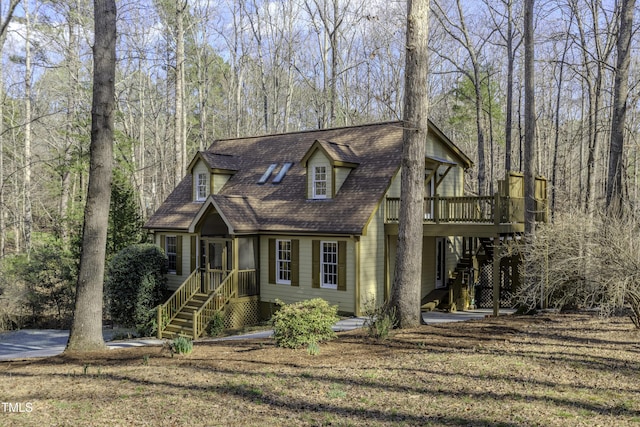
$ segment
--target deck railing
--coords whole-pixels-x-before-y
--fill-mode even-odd
[[[195,294],[201,290],[201,276],[196,269],[171,296],[164,304],[162,304],[157,307],[157,329],[158,337],[160,338],[163,331],[167,324],[173,320],[178,313]]]
[[[524,223],[524,199],[516,197],[506,197],[497,195],[491,196],[469,196],[447,197],[436,196],[424,198],[423,214],[424,224],[455,223],[505,224],[512,223]],[[390,198],[386,199],[385,222],[390,223],[399,222],[400,198]],[[547,200],[536,199],[536,221],[547,222]]]
[[[193,312],[193,339],[197,339],[202,333],[210,321],[215,315],[216,312],[220,312],[225,305],[236,295],[238,272],[237,270],[232,270],[223,281],[209,296],[199,309]]]
[[[259,295],[259,290],[257,278],[257,272],[254,268],[250,270],[239,270],[237,276],[237,293],[239,297]]]

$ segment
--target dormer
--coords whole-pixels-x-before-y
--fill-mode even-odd
[[[331,199],[335,197],[351,172],[359,164],[357,156],[353,150],[347,145],[323,140],[316,140],[301,160],[301,164],[306,170],[306,199]]]
[[[187,168],[192,177],[192,181],[193,185],[192,192],[193,201],[203,201],[211,194],[218,194],[225,184],[238,169],[238,160],[234,156],[203,151],[198,151]]]

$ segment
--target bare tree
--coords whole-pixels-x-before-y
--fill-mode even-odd
[[[535,197],[535,175],[534,171],[535,161],[536,118],[535,111],[535,106],[534,57],[534,47],[533,14],[534,0],[524,0],[524,41],[525,57],[524,61],[525,75],[524,79],[525,99],[524,113],[525,129],[524,154],[525,207],[525,233],[530,235],[535,233],[535,213],[536,208]]]
[[[89,184],[85,210],[80,267],[77,284],[74,317],[66,352],[99,350],[104,347],[102,331],[102,315],[103,285],[108,219],[111,193],[115,98],[115,87],[116,5],[115,0],[94,0],[94,26],[95,30],[94,59],[94,71]]]
[[[0,258],[5,254],[6,240],[6,232],[7,228],[5,222],[6,215],[4,205],[5,184],[4,175],[4,111],[3,107],[4,103],[4,87],[3,82],[0,86]],[[15,10],[20,0],[11,0],[5,13],[4,16],[0,16],[0,57],[4,49],[4,44],[6,40],[8,26],[12,19]],[[0,60],[0,82],[3,81],[3,64]]]
[[[401,184],[402,196],[399,217],[398,248],[395,264],[395,272],[390,306],[396,309],[398,327],[406,328],[418,326],[421,320],[420,305],[423,229],[424,167],[425,150],[428,128],[428,98],[427,89],[428,59],[428,24],[429,0],[408,0],[407,6],[406,63],[404,120]]]
[[[615,73],[612,126],[610,139],[609,158],[606,193],[606,203],[609,208],[621,204],[623,185],[622,176],[624,172],[622,161],[627,104],[627,99],[629,90],[628,83],[631,47],[631,42],[635,4],[635,0],[622,0],[620,6],[620,20],[618,38],[616,43],[617,59]]]

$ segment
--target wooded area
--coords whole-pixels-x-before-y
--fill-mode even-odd
[[[364,0],[293,0],[280,2],[226,0],[118,1],[115,139],[115,171],[107,257],[141,238],[138,227],[160,204],[179,181],[194,153],[207,147],[215,137],[241,136],[393,120],[403,118],[406,14],[406,3]],[[44,254],[60,253],[77,260],[89,167],[93,37],[92,2],[88,0],[11,0],[0,5],[0,260],[46,247]],[[536,3],[533,11],[536,138],[534,173],[550,179],[552,211],[601,210],[608,198],[618,194],[634,208],[638,201],[638,142],[634,136],[640,124],[637,48],[634,0],[558,0]],[[524,94],[524,4],[515,0],[431,0],[429,29],[430,71],[427,85],[431,119],[475,162],[466,179],[468,194],[491,194],[506,170],[524,170],[525,109]],[[625,76],[625,52],[631,54]]]

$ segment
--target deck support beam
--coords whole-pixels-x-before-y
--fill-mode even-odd
[[[492,270],[493,282],[493,314],[496,318],[499,314],[500,302],[500,253],[501,249],[500,244],[500,236],[494,236],[493,247],[493,266]]]

